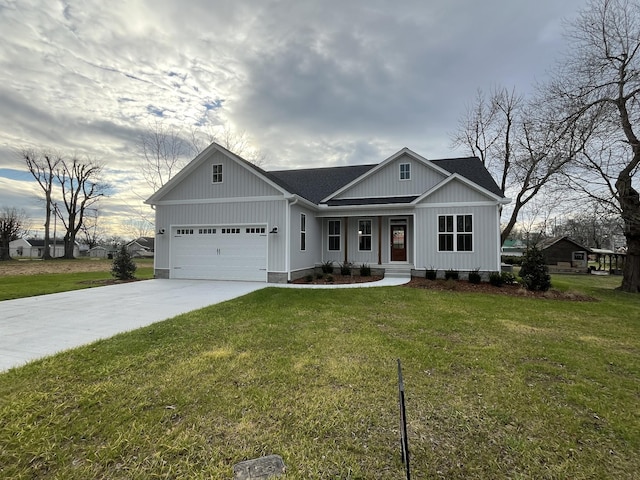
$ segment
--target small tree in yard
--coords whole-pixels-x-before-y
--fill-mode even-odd
[[[137,267],[131,256],[125,246],[123,245],[120,250],[116,255],[113,261],[111,271],[112,276],[120,280],[126,280],[135,279],[134,275]]]
[[[551,286],[551,279],[548,272],[548,268],[545,263],[545,259],[541,251],[534,246],[529,248],[525,253],[523,257],[521,269],[519,274],[528,290],[537,291],[547,291]]]

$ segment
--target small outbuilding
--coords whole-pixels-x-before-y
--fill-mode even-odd
[[[560,236],[542,239],[537,245],[543,254],[547,265],[551,266],[555,266],[561,269],[578,269],[586,271],[588,266],[587,264],[588,256],[591,252],[591,249],[582,245],[566,236]]]

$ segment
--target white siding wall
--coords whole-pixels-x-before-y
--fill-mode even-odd
[[[420,195],[442,181],[445,177],[434,169],[424,165],[423,163],[403,155],[343,193],[335,198],[360,198],[386,196]],[[411,166],[411,180],[399,180],[399,164],[408,162]]]
[[[436,203],[461,203],[486,202],[489,200],[487,196],[471,188],[457,180],[453,180],[436,191],[428,197],[428,202],[433,204]]]
[[[165,234],[156,236],[155,249],[155,269],[169,269],[169,246],[171,227],[176,226],[238,225],[247,224],[266,224],[269,229],[277,225],[279,229],[279,234],[270,234],[268,240],[269,272],[284,272],[286,268],[285,256],[286,222],[287,200],[283,199],[278,201],[251,201],[231,203],[215,203],[168,205],[157,205],[156,210],[156,230],[165,229]]]
[[[494,271],[499,270],[499,229],[498,206],[457,206],[455,207],[434,207],[416,208],[416,214],[415,225],[417,236],[420,240],[417,246],[415,268],[434,267],[438,269],[472,270],[478,268],[484,271]],[[473,252],[438,252],[438,215],[448,215],[463,214],[473,214]]]
[[[307,268],[311,268],[321,261],[322,243],[322,220],[317,218],[315,212],[310,210],[299,204],[291,206],[290,240],[291,260],[290,270],[294,271]],[[301,252],[300,228],[300,213],[306,214],[306,250]]]
[[[252,172],[216,150],[210,158],[205,160],[196,170],[192,172],[163,197],[163,201],[190,199],[229,198],[261,196],[282,195],[279,191],[259,178]],[[223,164],[223,183],[212,183],[212,168],[213,164]]]

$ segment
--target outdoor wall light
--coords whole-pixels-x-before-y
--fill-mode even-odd
[[[269,233],[272,234],[277,234],[278,232],[278,226],[274,226]]]
[[[163,234],[165,233],[165,229],[164,228],[160,228],[162,229],[159,229],[158,234]]]

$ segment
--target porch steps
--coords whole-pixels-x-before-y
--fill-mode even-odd
[[[393,267],[389,267],[385,268],[385,272],[384,276],[388,278],[407,278],[411,276],[411,266],[403,266],[401,267],[395,266]]]

